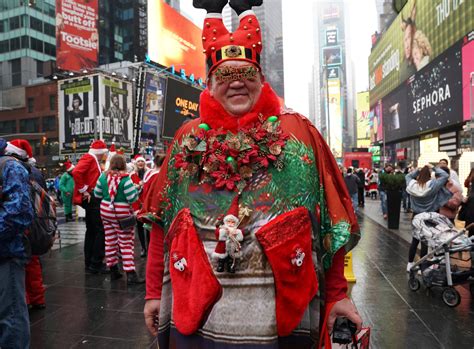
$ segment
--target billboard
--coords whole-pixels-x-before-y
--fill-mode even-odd
[[[396,18],[372,51],[369,57],[369,78],[370,100],[371,106],[389,93],[463,37],[474,28],[474,1],[462,0],[409,0],[401,12]]]
[[[326,29],[326,44],[327,46],[336,45],[338,42],[338,32],[337,28],[330,28]]]
[[[388,142],[401,139],[408,136],[407,127],[409,107],[407,103],[408,93],[408,89],[406,84],[402,84],[395,90],[385,97],[382,101],[383,125],[385,129],[385,141]]]
[[[199,117],[199,106],[201,90],[175,79],[169,78],[167,84],[165,102],[165,110],[162,136],[165,138],[173,138],[175,133],[182,124]]]
[[[161,0],[149,0],[147,5],[148,7],[148,38],[148,54],[151,60],[167,67],[174,65],[177,70],[184,69],[187,75],[194,75],[195,79],[206,78],[205,56],[202,51],[202,30]]]
[[[407,127],[408,136],[410,136],[429,131],[460,123],[463,121],[462,96],[462,82],[461,51],[460,42],[441,55],[427,67],[413,76],[407,83],[408,93],[407,104],[409,109]]]
[[[339,79],[329,79],[328,82],[329,114],[329,140],[330,148],[335,158],[342,158],[342,119],[341,94],[341,84]]]
[[[142,140],[150,139],[156,142],[159,135],[161,135],[161,131],[163,122],[164,102],[164,95],[166,91],[166,79],[152,73],[147,73],[145,77],[145,86],[143,106]]]
[[[98,0],[56,0],[56,60],[57,68],[61,70],[78,71],[82,69],[96,67],[98,62],[99,37],[98,32]]]
[[[98,74],[79,78],[63,80],[58,82],[59,135],[61,154],[69,154],[74,152],[83,153],[88,151],[91,141],[96,138],[101,138],[109,145],[114,141],[117,148],[122,147],[131,151],[131,142],[133,130],[132,110],[133,104],[132,86],[129,82]]]
[[[383,124],[382,105],[382,101],[380,101],[370,110],[369,119],[370,133],[370,137],[371,143],[375,143],[383,140]]]
[[[474,51],[474,33],[473,31],[471,41],[467,41],[467,37],[462,49],[462,70],[463,92],[463,121],[469,121],[474,118]]]
[[[369,92],[367,91],[365,92],[359,92],[357,95],[357,101],[356,110],[357,114],[356,118],[357,128],[357,147],[361,148],[370,146],[370,139],[369,116],[370,112],[369,99]]]
[[[342,63],[342,51],[341,46],[332,46],[330,47],[323,47],[322,52],[323,56],[322,61],[324,66],[328,66],[341,65]]]

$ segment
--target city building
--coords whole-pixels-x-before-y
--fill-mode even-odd
[[[55,0],[9,0],[0,2],[0,91],[16,86],[26,85],[50,71],[46,62],[54,61],[56,56],[55,15]],[[2,98],[0,102],[0,109],[10,107],[2,103],[9,103]]]
[[[313,109],[315,113],[314,118],[316,126],[320,131],[330,147],[336,159],[341,160],[344,152],[350,151],[356,142],[355,123],[354,82],[352,76],[352,63],[347,60],[348,53],[346,43],[348,39],[345,29],[346,25],[345,20],[344,1],[327,1],[315,3],[313,8],[314,16],[314,37],[315,45],[313,77],[312,82],[313,86],[312,90],[319,95],[309,99],[310,103],[316,105]]]
[[[375,0],[377,16],[378,18],[378,33],[382,33],[386,31],[397,15],[397,14],[394,10],[392,5],[393,1],[391,0]]]
[[[0,137],[10,140],[12,139],[21,138],[28,140],[32,147],[34,156],[37,162],[37,167],[41,169],[47,177],[55,177],[54,171],[58,169],[59,153],[58,119],[57,106],[57,84],[55,80],[50,82],[27,86],[15,87],[5,91],[5,97],[11,100],[11,108],[0,110]]]
[[[146,0],[122,0],[120,1],[99,1],[99,64],[105,64],[123,61],[131,61],[129,62],[143,61],[147,52],[147,11]]]
[[[265,0],[261,6],[252,8],[260,22],[262,30],[262,39],[264,43],[264,50],[262,51],[261,62],[262,69],[265,75],[266,79],[271,85],[280,98],[284,98],[284,79],[283,56],[283,42],[282,19],[282,0]],[[232,30],[235,31],[239,25],[239,19],[232,10]]]

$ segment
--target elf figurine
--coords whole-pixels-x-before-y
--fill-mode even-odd
[[[216,238],[218,241],[213,255],[218,258],[217,272],[223,272],[227,264],[227,271],[231,273],[235,273],[236,263],[242,257],[241,247],[241,243],[243,240],[243,233],[238,227],[239,223],[240,223],[238,218],[232,214],[229,214],[224,217],[223,223],[216,231]]]

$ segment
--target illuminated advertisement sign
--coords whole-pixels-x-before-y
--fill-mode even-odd
[[[57,67],[62,70],[78,71],[85,68],[93,68],[97,66],[98,58],[99,39],[98,30],[98,0],[56,0],[56,55]]]
[[[156,142],[157,136],[161,134],[161,130],[163,121],[164,101],[164,96],[166,89],[166,79],[151,73],[147,73],[145,79],[145,86],[143,112],[142,135],[142,139],[151,139]]]
[[[323,47],[322,51],[323,57],[323,65],[328,66],[337,65],[341,65],[342,63],[342,50],[340,46],[334,46],[332,47]]]
[[[332,21],[339,18],[340,16],[340,7],[336,4],[328,4],[324,9],[323,15],[323,19],[325,22],[328,21]]]
[[[371,143],[374,143],[383,140],[383,122],[382,107],[382,103],[380,100],[370,111],[369,117],[370,135]]]
[[[133,132],[132,113],[133,101],[132,86],[129,82],[98,74],[79,78],[58,81],[59,129],[60,149],[63,154],[71,153],[75,151],[79,153],[88,151],[91,141],[96,138],[100,138],[110,145],[113,141],[118,149],[122,147],[131,152],[131,141]],[[96,124],[99,126],[96,131]]]
[[[357,104],[356,108],[357,114],[356,118],[357,126],[357,147],[368,147],[370,144],[370,137],[369,116],[370,112],[369,99],[369,91],[365,92],[361,92],[357,94]]]
[[[392,91],[411,76],[422,69],[444,51],[462,38],[474,28],[474,1],[462,0],[409,0],[401,12],[396,18],[372,51],[369,57],[369,78],[370,100],[371,106]]]
[[[337,29],[329,29],[329,27],[326,31],[326,45],[329,46],[336,45],[338,42],[338,33]]]
[[[462,48],[462,60],[463,102],[463,120],[468,121],[474,118],[474,40],[469,41],[466,40],[465,44]],[[471,35],[473,40],[474,38],[474,31]]]
[[[409,136],[461,123],[463,119],[462,116],[463,111],[462,106],[462,83],[461,50],[460,44],[457,44],[442,54],[426,68],[414,75],[408,82],[408,96],[407,101],[408,109],[408,120],[406,128]]]
[[[339,79],[332,79],[328,81],[329,110],[329,139],[330,147],[334,157],[338,158],[342,158],[342,119],[341,96],[341,85]]]
[[[202,50],[202,30],[161,0],[148,0],[148,54],[151,60],[167,67],[174,65],[178,71],[183,69],[186,75],[193,75],[196,80],[202,78],[204,81],[206,77],[205,56]]]
[[[165,109],[163,131],[163,138],[173,138],[175,133],[182,124],[199,117],[199,105],[201,90],[174,79],[169,78],[167,83]]]

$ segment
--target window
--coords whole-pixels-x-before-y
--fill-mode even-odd
[[[44,62],[37,60],[36,61],[36,67],[37,73],[37,77],[42,77],[43,75]]]
[[[22,48],[20,46],[20,39],[21,38],[18,37],[10,39],[10,51],[20,50],[18,49]]]
[[[55,26],[48,23],[44,23],[44,34],[49,35],[47,36],[55,37]]]
[[[1,121],[0,124],[0,134],[12,134],[16,133],[16,121],[14,120],[11,120],[7,121]]]
[[[42,53],[43,51],[43,41],[33,38],[31,38],[31,49]]]
[[[53,131],[57,130],[56,129],[56,117],[54,116],[47,116],[42,118],[42,132]]]
[[[9,40],[2,40],[4,41],[0,41],[0,54],[3,53],[5,53],[9,51]]]
[[[28,98],[27,105],[29,114],[30,113],[32,113],[34,109],[34,98],[30,98],[32,97]]]
[[[4,20],[0,20],[0,33],[3,32],[5,32],[5,22]]]
[[[56,57],[56,48],[55,46],[45,42],[44,45],[44,53],[50,56]]]
[[[20,18],[20,16],[14,16],[16,17],[12,17],[9,19],[10,29],[11,30],[17,29],[21,27]]]
[[[24,119],[20,120],[20,132],[23,133],[38,133],[39,131],[39,120],[38,118],[34,118],[32,119]]]
[[[40,20],[36,18],[32,17],[30,17],[30,28],[35,30],[39,32],[43,32],[43,22]]]
[[[51,95],[49,96],[49,100],[50,110],[52,111],[56,110],[56,97],[55,95]]]
[[[21,39],[21,47],[22,49],[29,48],[29,37],[27,36],[22,36]]]
[[[16,59],[9,61],[11,62],[12,82],[12,86],[16,86],[21,85],[21,77],[22,79],[21,72],[21,59]]]

